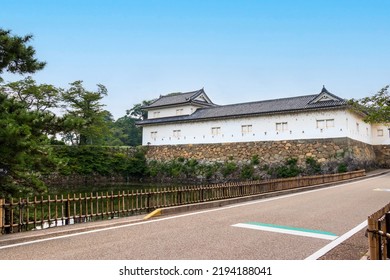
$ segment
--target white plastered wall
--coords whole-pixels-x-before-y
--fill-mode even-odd
[[[390,145],[390,125],[376,124],[377,125],[372,125],[372,144],[375,145]]]
[[[329,138],[348,137],[365,143],[372,144],[373,133],[373,129],[370,124],[364,123],[359,116],[346,110],[328,110],[326,111],[317,111],[275,115],[239,118],[234,118],[222,120],[209,120],[200,122],[182,123],[175,123],[159,125],[148,125],[143,128],[143,145],[165,145],[188,144],[217,143],[261,141],[273,141]],[[323,120],[333,120],[333,126],[319,128],[317,122]],[[242,125],[252,125],[251,133],[242,133]],[[284,125],[285,131],[277,131],[277,123],[288,123]],[[212,128],[220,128],[213,131],[218,131],[219,135],[212,135]],[[386,141],[382,141],[382,143],[390,144],[389,137]],[[375,143],[380,141],[376,138]]]
[[[196,111],[199,107],[191,105],[183,105],[183,106],[154,109],[148,111],[148,119],[161,118],[166,117],[170,117],[180,115],[190,115]],[[180,110],[180,112],[177,111]]]

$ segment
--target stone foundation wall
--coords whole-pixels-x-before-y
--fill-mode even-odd
[[[261,163],[270,164],[279,164],[284,162],[288,158],[298,158],[298,164],[303,164],[308,157],[313,158],[319,162],[324,163],[337,161],[340,162],[348,158],[362,164],[373,163],[376,157],[373,147],[367,144],[347,138],[336,138],[332,139],[293,140],[289,141],[270,141],[256,142],[234,143],[206,144],[149,146],[145,157],[149,160],[166,161],[172,160],[176,158],[195,159],[201,162],[213,162],[217,161],[222,162],[230,160],[240,163],[250,161],[253,156],[257,155]]]
[[[390,168],[390,146],[388,145],[378,145],[374,146],[374,152],[375,150],[377,164],[381,167],[386,168]]]

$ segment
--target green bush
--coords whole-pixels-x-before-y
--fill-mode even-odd
[[[224,177],[226,177],[236,171],[237,169],[238,168],[236,163],[232,162],[225,162],[223,166],[222,167],[221,172]]]
[[[252,164],[247,164],[242,166],[241,171],[240,177],[243,179],[253,179],[254,173],[254,168]]]
[[[217,163],[211,164],[207,164],[199,165],[198,169],[199,169],[200,174],[201,174],[207,178],[205,179],[209,179],[213,177],[218,171],[221,167],[221,164],[216,162]]]
[[[287,159],[284,165],[282,165],[272,168],[269,169],[268,173],[273,176],[279,178],[284,178],[295,177],[301,174],[302,170],[297,166],[297,161],[299,161],[295,158],[290,158],[288,159]]]
[[[177,161],[181,163],[184,163],[185,162],[185,158],[184,157],[181,157],[177,158]]]
[[[176,177],[184,176],[188,177],[189,176],[193,176],[199,173],[201,169],[197,160],[193,159],[189,159],[187,160],[183,158],[177,158],[177,159],[165,162],[150,161],[148,164],[146,174],[151,177],[161,176]]]
[[[253,155],[251,159],[251,164],[254,165],[258,165],[260,163],[259,156],[257,155]]]
[[[340,173],[344,173],[348,171],[348,168],[346,164],[344,163],[340,163],[337,168],[337,172]]]
[[[156,177],[159,173],[160,175],[160,168],[161,170],[159,163],[157,161],[153,160],[154,161],[150,161],[147,166],[147,176],[154,177]]]
[[[199,163],[198,162],[196,159],[190,159],[186,161],[186,165],[191,168],[196,168],[194,167],[198,166]]]
[[[53,150],[55,157],[63,163],[59,170],[60,174],[65,175],[77,174],[84,175],[91,175],[96,174],[104,176],[115,174],[127,175],[140,177],[144,175],[147,169],[145,155],[145,151],[141,148],[136,151],[133,156],[129,156],[120,151],[114,150],[110,147],[96,146],[55,146]]]
[[[306,163],[307,167],[306,169],[306,173],[310,175],[320,174],[321,172],[321,164],[314,159],[315,158],[309,157],[307,158],[306,159]]]

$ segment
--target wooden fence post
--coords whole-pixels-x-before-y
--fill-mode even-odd
[[[69,215],[70,210],[69,199],[70,201],[70,196],[68,193],[67,198],[64,203],[63,195],[61,195],[61,199],[63,207],[63,215],[65,219],[64,222],[65,225],[69,225],[70,223],[70,213]]]
[[[2,229],[4,225],[4,210],[3,212],[4,199],[0,199],[0,235],[3,232]]]
[[[385,233],[390,233],[390,212],[387,212],[385,215],[385,221],[384,221],[386,226],[385,227]],[[387,258],[390,258],[390,239],[388,238],[386,239],[385,237],[386,245]]]
[[[149,190],[149,192],[147,194],[147,201],[146,205],[147,209],[147,212],[151,212],[152,206],[151,201],[152,203],[151,199],[152,193],[151,195],[151,190]]]
[[[368,237],[369,245],[370,259],[373,260],[378,260],[379,258],[378,241],[379,243],[378,236],[375,232],[378,228],[377,227],[377,223],[376,219],[372,218],[368,218]]]

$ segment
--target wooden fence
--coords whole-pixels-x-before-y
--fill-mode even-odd
[[[0,228],[2,234],[25,231],[33,229],[39,229],[97,220],[115,218],[150,212],[158,208],[197,203],[209,201],[253,195],[303,187],[344,180],[365,176],[365,170],[351,172],[294,178],[259,181],[238,182],[174,188],[166,188],[154,190],[128,191],[121,191],[117,193],[95,193],[61,196],[54,196],[12,199],[8,200],[0,199]]]
[[[371,260],[383,260],[390,259],[390,203],[384,207],[368,217],[368,228],[369,252]]]

